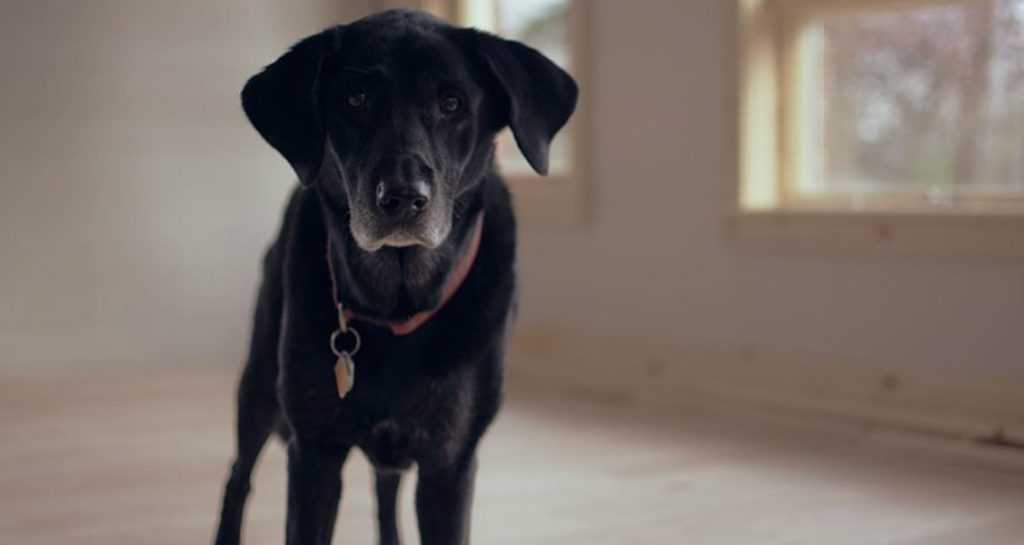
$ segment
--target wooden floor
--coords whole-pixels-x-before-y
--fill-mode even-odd
[[[516,393],[483,444],[474,520],[475,544],[545,544],[872,545],[1024,545],[1024,473],[1010,465],[999,468],[973,456],[937,454],[854,430],[798,428],[766,421],[704,414],[655,418],[638,409],[592,399],[570,400]],[[150,374],[101,379],[4,380],[0,387],[0,544],[122,545],[203,544],[211,537],[220,488],[230,456],[232,373],[189,372],[176,375]],[[246,530],[249,545],[281,543],[285,485],[281,445],[272,444],[258,467]],[[353,456],[345,470],[345,491],[335,544],[372,544],[372,511],[367,466],[361,456]],[[418,543],[412,517],[410,480],[402,489],[405,543]]]

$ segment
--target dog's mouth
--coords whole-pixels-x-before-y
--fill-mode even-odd
[[[359,248],[366,252],[375,252],[387,248],[409,248],[418,247],[428,250],[434,250],[443,244],[451,231],[454,220],[452,206],[445,200],[437,197],[428,208],[417,212],[390,213],[371,202],[363,202],[357,199],[351,199],[349,203],[348,224],[351,235]]]
[[[402,226],[381,232],[372,228],[368,229],[362,226],[357,226],[355,222],[351,222],[350,227],[354,240],[361,249],[368,252],[375,252],[383,248],[406,248],[416,246],[432,249],[439,247],[444,241],[450,229],[432,226],[424,226],[417,228],[411,228]]]
[[[394,232],[381,239],[382,246],[400,248],[419,245],[427,246],[428,244],[423,238],[414,236],[406,231],[403,230]]]

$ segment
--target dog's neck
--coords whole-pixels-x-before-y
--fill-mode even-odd
[[[467,246],[461,250],[460,256],[441,289],[441,297],[439,303],[434,307],[418,312],[407,319],[398,321],[392,320],[385,320],[371,316],[365,316],[343,306],[337,281],[338,276],[333,263],[332,237],[328,234],[327,241],[327,260],[335,306],[343,308],[346,319],[366,322],[390,329],[395,336],[403,336],[413,333],[445,305],[458,290],[466,278],[476,259],[482,234],[484,214],[482,210],[475,215],[473,226],[466,241]]]
[[[483,230],[483,211],[482,202],[464,209],[446,242],[436,249],[418,247],[396,248],[383,248],[375,252],[366,252],[358,248],[347,228],[328,227],[327,240],[327,259],[335,297],[344,307],[350,316],[358,320],[389,328],[395,335],[405,335],[414,331],[433,316],[459,289],[475,262]]]

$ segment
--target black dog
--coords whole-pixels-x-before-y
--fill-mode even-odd
[[[549,143],[573,112],[578,91],[572,78],[535,50],[485,33],[453,27],[422,13],[392,10],[310,36],[250,80],[241,94],[244,110],[259,133],[290,162],[301,181],[287,207],[280,235],[266,255],[250,350],[238,391],[237,454],[226,486],[216,544],[237,544],[253,465],[268,436],[276,430],[288,444],[287,544],[318,545],[330,543],[341,490],[340,469],[351,447],[359,447],[375,466],[381,544],[398,544],[395,501],[402,470],[418,465],[416,504],[422,544],[467,544],[477,445],[500,405],[506,330],[514,309],[515,226],[508,191],[493,167],[494,136],[509,125],[522,152],[537,172],[546,173]]]

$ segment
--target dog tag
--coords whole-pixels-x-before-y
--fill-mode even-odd
[[[342,351],[338,358],[334,370],[339,398],[344,398],[351,390],[354,385],[354,362],[351,355],[346,351]]]

